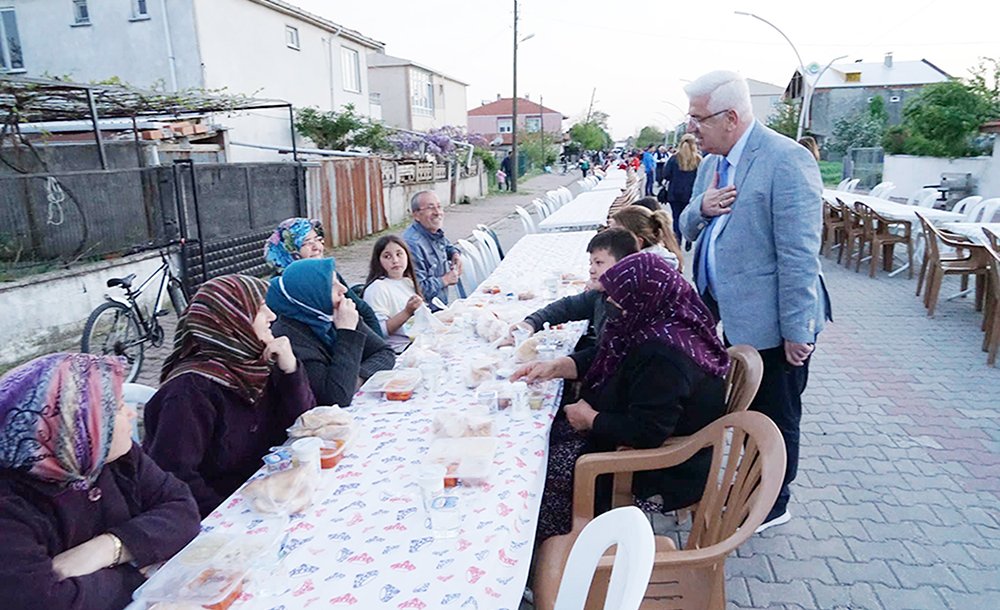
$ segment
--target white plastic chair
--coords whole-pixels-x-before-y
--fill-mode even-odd
[[[856,178],[848,181],[844,190],[851,192],[855,190],[857,186],[860,182],[860,179]]]
[[[885,181],[878,184],[870,190],[870,196],[874,197],[885,198],[887,193],[895,188],[895,185],[891,182]]]
[[[994,217],[1000,207],[1000,198],[989,198],[981,201],[973,206],[968,213],[965,220],[969,222],[985,223],[994,222]]]
[[[907,202],[909,204],[917,207],[932,208],[938,197],[938,190],[931,188],[922,188],[912,195]]]
[[[478,248],[465,239],[458,239],[456,245],[462,254],[463,262],[463,267],[461,281],[467,295],[473,293],[486,276]]]
[[[964,198],[958,202],[956,204],[952,210],[953,212],[966,215],[965,221],[969,221],[969,212],[983,200],[983,196],[971,196]]]
[[[563,206],[564,205],[569,202],[574,198],[572,193],[566,186],[561,186],[557,191],[561,194]]]
[[[138,411],[139,405],[145,405],[156,393],[157,389],[143,384],[133,383],[123,383],[123,399],[126,404],[131,406]],[[138,424],[138,416],[133,421],[132,438],[137,443],[142,441],[139,433]]]
[[[475,240],[475,245],[479,248],[482,259],[486,267],[487,275],[489,275],[500,263],[499,251],[492,239],[487,233],[478,229],[474,229],[472,233]]]
[[[548,205],[541,199],[535,198],[537,199],[532,200],[531,204],[538,215],[540,220],[545,218],[549,216],[552,212]]]
[[[521,206],[515,206],[515,211],[519,217],[526,234],[532,234],[537,232],[537,228],[529,212]]]
[[[484,233],[488,237],[491,250],[495,253],[498,260],[502,261],[504,257],[501,251],[502,249],[499,239],[495,231],[488,226],[480,223],[476,225],[476,228]]]
[[[841,191],[846,191],[849,183],[851,179],[849,178],[845,178],[837,185],[836,190]]]
[[[655,551],[654,533],[645,514],[635,506],[625,506],[604,513],[588,523],[574,543],[567,560],[554,606],[554,610],[583,610],[598,563],[609,547],[617,545],[606,599],[603,606],[605,610],[637,610],[644,598],[652,571]]]

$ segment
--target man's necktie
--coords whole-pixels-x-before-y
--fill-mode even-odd
[[[716,228],[721,215],[713,217],[703,231],[703,238],[699,242],[698,261],[699,259],[698,272],[696,276],[696,286],[700,294],[704,294],[714,287],[714,244]],[[724,188],[727,184],[730,164],[726,158],[722,157],[717,166],[717,175],[716,188]]]

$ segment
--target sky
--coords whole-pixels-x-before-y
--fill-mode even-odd
[[[663,128],[680,122],[688,109],[683,84],[715,68],[736,70],[745,77],[785,86],[799,63],[793,49],[777,30],[751,17],[736,15],[734,11],[751,12],[776,25],[793,42],[806,66],[814,62],[821,66],[844,54],[847,61],[882,62],[887,51],[893,53],[894,62],[926,59],[954,77],[966,77],[982,56],[1000,59],[1000,2],[977,0],[845,0],[817,3],[765,0],[720,0],[700,2],[577,0],[571,3],[548,0],[519,0],[518,38],[531,37],[518,45],[518,93],[570,117],[564,128],[586,116],[593,95],[593,107],[609,114],[609,130],[616,140],[637,134],[644,124]],[[513,0],[444,0],[402,1],[286,0],[386,44],[386,53],[406,58],[468,83],[468,109],[512,93]]]

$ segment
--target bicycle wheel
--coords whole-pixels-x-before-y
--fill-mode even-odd
[[[144,337],[134,313],[129,307],[117,302],[109,301],[97,307],[90,315],[84,327],[81,345],[81,352],[123,357],[126,362],[126,382],[132,382],[138,377],[144,358]]]
[[[168,292],[175,315],[179,317],[183,314],[187,307],[188,303],[187,297],[181,282],[175,279],[171,279],[168,284]]]

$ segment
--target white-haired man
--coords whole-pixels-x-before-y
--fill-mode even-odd
[[[443,231],[443,220],[444,212],[439,198],[433,191],[425,190],[417,193],[411,198],[410,207],[414,222],[403,232],[403,237],[409,246],[413,257],[413,267],[425,301],[434,309],[437,308],[430,302],[436,298],[447,304],[447,287],[458,284],[462,271],[462,263],[459,251],[446,238]]]
[[[746,80],[734,72],[718,71],[704,75],[684,88],[689,98],[688,132],[694,135],[703,153],[710,153],[699,166],[691,200],[680,217],[682,233],[690,240],[698,239],[694,260],[694,277],[700,293],[709,306],[720,315],[727,343],[750,344],[759,351],[764,363],[764,378],[751,408],[769,415],[781,431],[786,444],[787,464],[783,485],[776,502],[759,531],[788,522],[789,483],[795,478],[798,460],[802,394],[808,380],[808,366],[816,338],[829,314],[829,301],[822,279],[819,258],[822,219],[821,180],[816,161],[803,146],[755,121]]]

